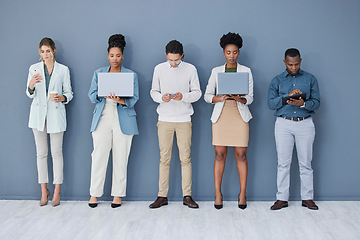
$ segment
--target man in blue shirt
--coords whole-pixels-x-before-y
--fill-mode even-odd
[[[300,52],[296,49],[292,48],[287,50],[286,49],[284,62],[286,66],[286,71],[273,78],[270,85],[268,96],[268,105],[270,109],[276,110],[275,115],[277,117],[275,125],[275,136],[278,159],[277,182],[277,188],[276,201],[270,209],[277,210],[288,206],[290,179],[290,167],[292,159],[294,144],[296,145],[300,173],[302,206],[306,207],[313,210],[318,210],[318,206],[313,202],[313,171],[311,166],[312,158],[313,144],[315,136],[315,127],[312,118],[312,114],[320,107],[320,95],[317,80],[313,75],[300,69],[301,59]],[[294,96],[284,102],[283,97]],[[306,94],[301,96],[298,94]]]

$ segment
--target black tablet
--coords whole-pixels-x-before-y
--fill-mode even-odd
[[[301,93],[303,94],[297,94],[290,96],[282,97],[282,105],[286,105],[287,104],[287,100],[290,100],[290,98],[295,99],[299,99],[301,97],[305,102],[306,98],[306,93]]]

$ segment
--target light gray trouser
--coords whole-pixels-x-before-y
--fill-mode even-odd
[[[301,185],[301,200],[308,200],[313,199],[313,171],[311,166],[313,150],[313,144],[315,136],[315,127],[312,118],[313,117],[297,122],[278,117],[275,124],[275,136],[278,159],[277,182],[277,187],[278,191],[276,195],[277,200],[288,201],[289,197],[290,175],[290,167],[292,159],[294,144],[296,145],[297,154],[299,166]]]
[[[48,177],[48,166],[47,162],[48,150],[47,131],[45,126],[45,131],[38,131],[37,129],[33,129],[33,134],[34,134],[37,156],[38,180],[40,184],[49,182]],[[58,133],[50,133],[50,142],[51,152],[53,163],[53,184],[63,184],[63,151],[62,153],[63,136],[64,132],[60,132]]]

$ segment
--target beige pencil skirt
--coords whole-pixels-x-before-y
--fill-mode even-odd
[[[223,146],[244,147],[248,147],[249,133],[249,126],[248,122],[244,122],[240,114],[235,100],[226,100],[220,116],[217,122],[212,124],[212,129],[213,137],[212,144],[216,146]]]

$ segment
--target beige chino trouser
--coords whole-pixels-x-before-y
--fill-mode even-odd
[[[172,150],[174,135],[175,132],[179,151],[179,155],[181,163],[182,185],[183,196],[191,196],[192,176],[192,170],[190,153],[191,149],[192,122],[166,122],[160,121],[157,123],[158,129],[158,133],[160,153],[159,178],[159,191],[158,196],[163,197],[167,197],[169,186],[170,160],[171,161]]]
[[[126,135],[122,133],[119,122],[116,102],[107,101],[98,125],[96,129],[92,134],[93,140],[93,145],[94,149],[92,153],[91,181],[90,188],[90,195],[94,197],[101,197],[103,194],[104,185],[109,158],[110,150],[112,150],[113,169],[112,178],[112,185],[111,196],[124,197],[126,194],[127,166],[133,135]]]
[[[38,131],[37,129],[33,129],[34,138],[35,140],[37,158],[38,180],[39,184],[45,183],[49,183],[48,176],[48,163],[47,165],[48,151],[47,130],[45,125],[44,131]],[[53,184],[63,184],[63,154],[62,149],[64,132],[60,132],[58,133],[50,133],[50,145],[53,164]]]

